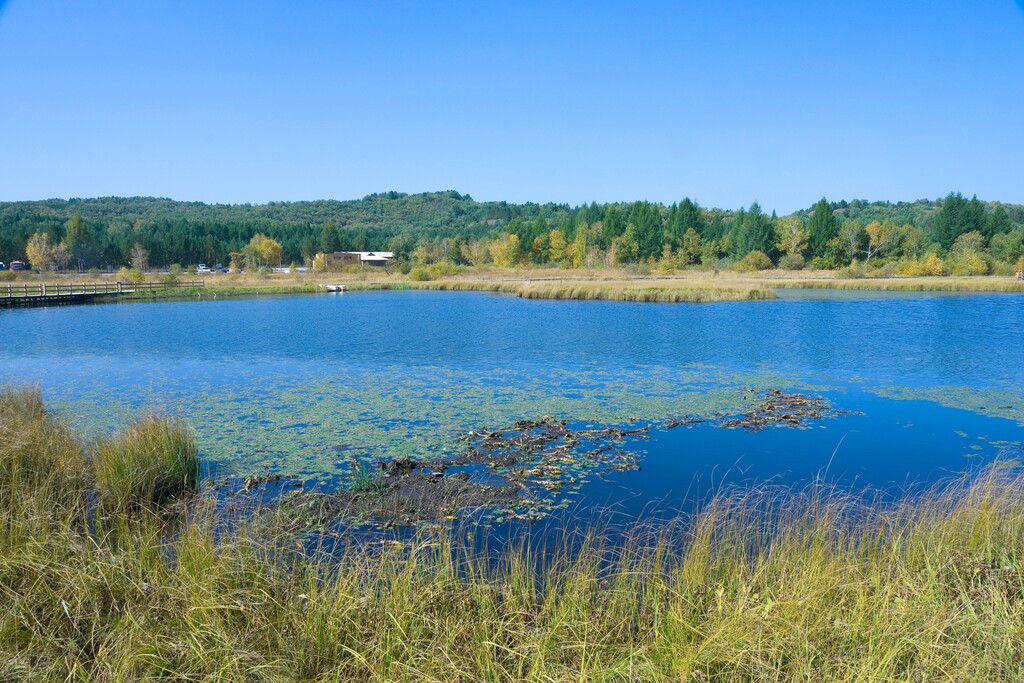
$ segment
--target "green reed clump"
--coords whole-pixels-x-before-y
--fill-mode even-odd
[[[115,436],[99,444],[93,458],[93,467],[99,492],[103,501],[119,509],[148,504],[159,504],[171,497],[195,488],[199,479],[199,462],[194,433],[180,418],[154,415],[136,419]]]
[[[38,520],[41,511],[58,509],[76,515],[82,510],[83,498],[79,495],[88,476],[86,459],[81,445],[64,422],[45,411],[40,388],[0,387],[0,512],[7,524],[7,530],[14,530],[17,521]]]

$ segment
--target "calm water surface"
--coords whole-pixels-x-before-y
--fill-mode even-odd
[[[780,301],[689,305],[538,301],[474,293],[382,292],[316,296],[121,304],[1,311],[0,382],[33,382],[83,427],[102,432],[151,407],[181,412],[195,424],[210,472],[247,473],[268,468],[330,483],[342,479],[353,461],[403,455],[425,457],[457,449],[456,436],[472,428],[501,426],[517,419],[553,415],[584,424],[624,424],[631,418],[658,424],[667,417],[740,410],[748,388],[778,387],[826,396],[835,407],[863,413],[819,421],[802,430],[776,428],[754,433],[703,426],[653,431],[649,439],[629,445],[643,454],[641,470],[591,479],[579,495],[633,511],[732,481],[805,481],[826,470],[831,478],[877,486],[926,481],[1016,452],[1014,444],[1024,439],[1024,298],[1009,296],[869,296],[822,300],[819,295],[786,294]]]

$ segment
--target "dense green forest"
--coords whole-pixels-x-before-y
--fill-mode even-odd
[[[941,199],[910,202],[822,201],[785,217],[765,214],[757,203],[735,210],[702,207],[688,198],[669,206],[647,202],[584,205],[480,202],[454,191],[413,194],[387,192],[349,201],[274,202],[262,205],[221,205],[142,197],[0,202],[0,260],[25,259],[32,241],[61,251],[54,264],[74,269],[115,268],[134,262],[160,268],[171,264],[228,263],[258,234],[279,242],[282,263],[310,263],[317,252],[345,250],[390,250],[407,263],[427,264],[444,261],[460,264],[509,266],[547,264],[575,267],[644,263],[681,267],[698,264],[714,267],[743,263],[752,269],[772,266],[834,268],[858,264],[909,270],[979,273],[1010,269],[1024,254],[1024,206],[987,202],[953,193]]]

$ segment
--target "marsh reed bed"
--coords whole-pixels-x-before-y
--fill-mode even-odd
[[[723,491],[690,516],[656,527],[637,527],[625,542],[609,544],[599,526],[565,533],[573,542],[552,539],[548,553],[523,542],[508,542],[497,556],[485,555],[450,532],[423,532],[401,541],[363,543],[352,537],[328,556],[275,526],[273,510],[224,531],[210,498],[196,491],[194,441],[183,422],[150,416],[99,444],[82,444],[60,418],[48,413],[37,390],[5,389],[0,398],[0,681],[132,681],[158,679],[208,681],[578,681],[851,681],[1020,680],[1024,675],[1024,476],[1013,467],[997,467],[895,499],[815,484],[799,489],[766,487]]]

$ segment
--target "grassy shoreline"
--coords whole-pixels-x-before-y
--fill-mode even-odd
[[[842,278],[829,271],[807,272],[766,271],[762,273],[744,274],[728,272],[686,271],[673,274],[633,275],[621,269],[611,269],[576,272],[554,269],[517,270],[479,269],[448,275],[425,281],[415,281],[404,275],[370,271],[342,273],[252,275],[242,274],[205,276],[205,288],[180,288],[123,295],[116,300],[152,300],[194,297],[201,299],[269,294],[308,294],[324,292],[324,284],[345,284],[348,291],[397,290],[482,291],[535,299],[596,300],[678,303],[771,300],[777,298],[776,289],[793,289],[926,292],[1002,293],[1024,293],[1024,282],[1001,276],[943,277]],[[66,276],[38,277],[37,282],[104,281],[104,276]]]
[[[654,528],[638,528],[621,544],[609,545],[600,526],[571,529],[543,555],[516,541],[485,554],[446,531],[374,544],[343,537],[330,556],[306,551],[296,537],[275,526],[273,513],[223,526],[211,498],[192,493],[168,507],[149,484],[131,489],[128,502],[95,509],[111,482],[93,473],[98,450],[77,440],[60,419],[46,413],[36,391],[0,391],[0,617],[0,680],[26,681],[183,679],[216,681],[561,680],[771,681],[1020,680],[1024,666],[1024,473],[1000,466],[897,501],[817,484],[804,489],[768,488],[725,490],[691,516]],[[104,445],[153,474],[170,471],[131,427]],[[187,428],[166,422],[180,451],[189,452]]]

